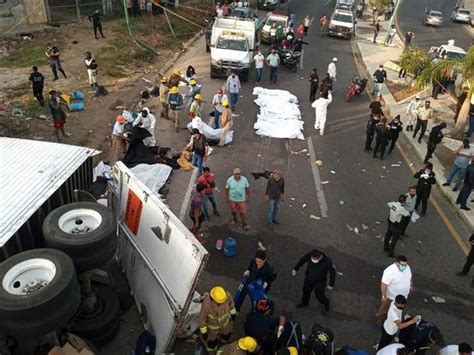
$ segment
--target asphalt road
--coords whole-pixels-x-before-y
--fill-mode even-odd
[[[300,21],[307,14],[315,18],[306,40],[311,44],[304,47],[303,66],[295,75],[281,67],[277,86],[269,83],[269,70],[265,69],[262,87],[288,90],[298,96],[305,125],[305,140],[293,140],[265,138],[255,135],[253,127],[259,109],[253,101],[253,71],[249,83],[243,85],[237,109],[239,116],[234,118],[234,140],[229,147],[215,148],[207,162],[216,175],[218,190],[216,196],[222,216],[205,223],[202,230],[207,240],[205,244],[211,255],[203,277],[198,287],[199,293],[207,292],[215,285],[221,285],[234,293],[249,262],[255,253],[257,240],[262,240],[268,249],[269,260],[276,268],[278,276],[269,293],[276,305],[276,311],[300,322],[306,334],[316,321],[333,329],[336,335],[336,348],[347,344],[369,350],[379,341],[380,333],[374,324],[374,313],[380,301],[379,283],[383,269],[394,261],[382,253],[382,239],[385,232],[388,210],[386,203],[394,200],[416,182],[411,169],[421,167],[421,161],[415,158],[405,141],[400,142],[413,165],[409,166],[397,149],[382,162],[363,151],[369,101],[366,93],[348,104],[343,100],[351,77],[357,72],[355,57],[351,50],[351,42],[332,38],[321,38],[317,24],[322,15],[331,13],[335,0],[328,0],[316,6],[306,0],[293,0],[291,7]],[[454,275],[464,264],[463,253],[431,203],[426,217],[408,227],[410,238],[398,243],[396,253],[407,255],[413,272],[415,290],[409,298],[409,314],[420,314],[440,327],[448,343],[472,342],[474,305],[469,278],[461,278]],[[309,308],[297,309],[296,304],[300,301],[304,269],[292,278],[291,270],[300,257],[313,248],[319,248],[334,261],[338,272],[335,289],[331,291],[332,309],[328,316],[322,316],[318,302],[312,297]],[[308,77],[313,67],[323,74],[332,57],[338,58],[334,100],[329,109],[326,135],[321,137],[313,130],[314,112],[310,105]],[[250,182],[251,200],[248,210],[250,232],[229,226],[230,214],[224,202],[225,181],[235,167],[239,167]],[[254,180],[250,173],[280,168],[286,182],[286,201],[282,204],[279,217],[280,225],[270,232],[265,226],[266,205],[264,199],[266,180]],[[209,80],[209,55],[204,52],[204,39],[194,46],[175,65],[182,69],[191,63],[196,69],[206,102],[204,113],[210,111],[210,102],[215,91],[224,84],[224,79]],[[312,168],[314,162],[305,154],[292,154],[308,148],[314,146],[315,158],[324,162],[319,168],[320,180],[329,182],[321,185],[327,205],[327,218],[315,219],[309,216],[322,216]],[[434,189],[434,194],[451,224],[466,241],[469,234],[451,208]],[[238,243],[236,257],[228,258],[214,248],[215,240],[234,235]],[[161,136],[177,135],[176,144],[185,144],[188,139],[184,131],[176,135],[170,122],[160,120],[157,124],[157,140],[161,142]],[[235,325],[234,338],[243,335],[243,322],[250,305],[247,300]],[[177,341],[173,351],[178,354],[193,353],[195,344],[187,341]],[[436,295],[446,299],[446,304],[435,304],[430,298]],[[175,214],[181,210],[180,206],[170,203]],[[359,234],[350,231],[347,226],[359,228]],[[112,345],[104,354],[114,354]],[[186,213],[184,224],[191,225]],[[126,343],[134,344],[135,337]],[[169,201],[177,197],[169,195]]]
[[[432,46],[438,46],[442,44],[446,44],[448,40],[455,39],[456,45],[466,50],[471,46],[474,38],[473,31],[467,24],[452,22],[450,18],[451,13],[456,4],[456,0],[418,0],[414,1],[406,0],[402,0],[397,17],[399,27],[403,34],[410,30],[416,34],[412,44],[428,49]],[[442,12],[444,21],[442,26],[438,28],[431,26],[425,26],[422,22],[424,18],[424,11],[425,7]]]

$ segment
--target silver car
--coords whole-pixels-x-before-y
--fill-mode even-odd
[[[471,23],[470,11],[466,9],[460,8],[458,8],[453,11],[451,15],[451,20],[455,22]]]
[[[424,25],[429,25],[438,27],[442,25],[443,23],[443,15],[440,11],[430,10],[425,12],[425,16],[423,22]]]

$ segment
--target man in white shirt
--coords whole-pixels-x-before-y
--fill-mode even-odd
[[[408,298],[410,292],[413,284],[412,279],[412,274],[410,266],[409,267],[407,257],[401,255],[396,258],[395,262],[386,268],[383,273],[380,286],[381,292],[381,304],[376,315],[376,321],[379,326],[385,319],[391,302],[395,299],[396,295],[400,294],[407,298]]]
[[[259,86],[261,83],[263,73],[263,69],[265,60],[265,58],[259,49],[257,53],[254,57],[253,60],[254,64],[255,62],[256,76],[256,82]]]
[[[226,89],[229,94],[230,98],[230,102],[231,110],[234,111],[240,96],[240,90],[241,86],[239,77],[237,76],[235,72],[232,71],[231,74],[227,79],[226,85]]]
[[[458,345],[449,345],[441,349],[439,354],[442,355],[469,355],[473,354],[474,355],[474,351],[473,353],[472,348],[468,343],[461,343]]]
[[[321,97],[313,102],[312,106],[315,110],[315,122],[314,127],[317,131],[319,129],[321,137],[324,134],[325,127],[327,116],[327,110],[328,106],[332,101],[332,91],[322,92]]]
[[[213,96],[212,103],[212,104],[214,108],[214,128],[217,129],[219,128],[220,116],[222,114],[223,110],[222,103],[224,100],[228,100],[228,96],[224,94],[224,90],[222,88],[218,88],[217,93]]]
[[[415,324],[421,321],[421,316],[418,315],[407,321],[403,323],[403,316],[402,314],[407,302],[406,297],[402,295],[397,295],[390,305],[388,311],[387,318],[383,324],[382,333],[378,346],[378,349],[382,349],[388,345],[392,343],[395,335],[398,331],[410,326],[410,325]]]
[[[337,70],[336,66],[335,62],[336,63],[338,59],[335,57],[334,56],[331,63],[329,63],[328,67],[327,72],[329,75],[333,83],[337,82],[336,81]]]
[[[391,344],[386,346],[377,351],[376,355],[404,355],[408,354],[408,349],[406,349],[405,345],[404,345],[400,343],[393,343]]]

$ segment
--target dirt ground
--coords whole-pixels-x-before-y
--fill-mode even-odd
[[[202,29],[175,18],[169,17],[178,37],[174,38],[169,31],[165,18],[161,15],[152,18],[132,19],[133,30],[137,38],[151,45],[160,55],[156,57],[129,39],[125,22],[122,18],[103,22],[105,39],[95,40],[91,23],[87,21],[62,26],[58,28],[51,27],[41,32],[35,33],[33,40],[26,40],[19,37],[4,39],[0,42],[2,53],[0,59],[0,122],[7,126],[14,137],[56,142],[48,107],[41,107],[33,96],[28,80],[32,65],[37,65],[45,78],[44,94],[46,101],[49,97],[48,92],[52,89],[68,93],[79,90],[85,94],[85,110],[81,112],[72,112],[68,114],[65,130],[72,135],[64,139],[63,143],[92,147],[104,151],[106,159],[111,158],[108,152],[111,144],[110,136],[115,118],[121,111],[117,106],[133,110],[139,99],[139,92],[149,86],[142,78],[158,82],[158,74],[175,53],[182,50],[182,44]],[[89,88],[84,60],[86,51],[90,51],[98,60],[98,83],[105,86],[110,95],[94,98],[95,88]],[[46,43],[50,41],[58,45],[61,52],[62,66],[67,75],[67,80],[58,72],[60,79],[53,82],[53,75],[44,55]],[[179,13],[199,23],[204,23],[204,13],[186,9]],[[23,112],[22,117],[13,117],[12,108],[20,108]]]

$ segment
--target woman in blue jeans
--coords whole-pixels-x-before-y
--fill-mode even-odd
[[[192,132],[192,138],[191,142],[186,147],[191,150],[193,154],[192,155],[192,162],[193,166],[197,167],[199,175],[201,175],[203,171],[203,161],[207,158],[208,146],[206,138],[202,135],[198,129],[194,128]]]
[[[268,181],[265,194],[265,197],[268,202],[267,213],[267,228],[272,229],[274,224],[278,224],[277,215],[279,210],[280,202],[284,200],[285,183],[281,175],[280,171],[274,170],[271,175]]]

